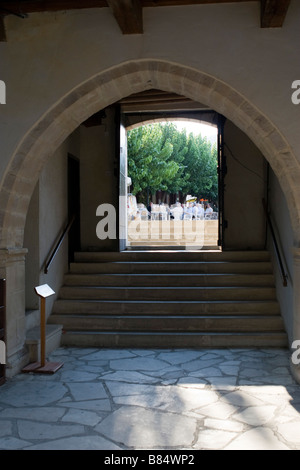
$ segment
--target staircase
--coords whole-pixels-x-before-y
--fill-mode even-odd
[[[62,344],[71,346],[148,348],[261,347],[287,347],[287,336],[285,332],[276,295],[269,253],[265,251],[229,252],[143,251],[126,251],[119,253],[88,252],[76,254],[56,301],[48,323],[63,325]]]

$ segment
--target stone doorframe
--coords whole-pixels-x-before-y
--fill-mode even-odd
[[[300,248],[300,166],[288,142],[271,121],[256,107],[240,93],[219,79],[193,68],[162,60],[144,59],[122,63],[92,77],[65,96],[50,109],[42,117],[23,138],[12,156],[0,189],[0,248],[7,258],[8,249],[10,259],[14,258],[13,252],[22,249],[25,223],[30,200],[41,171],[47,160],[70,134],[84,121],[98,111],[132,94],[153,88],[182,95],[206,105],[229,119],[249,137],[259,149],[270,164],[279,181],[285,195],[291,218],[294,237],[294,248]],[[14,327],[14,331],[18,330],[20,334],[13,347],[7,344],[8,350],[18,351],[23,347],[25,332],[20,333],[20,328]],[[8,326],[15,316],[21,319],[25,312],[11,310],[16,303],[15,299],[12,306],[7,305]],[[300,306],[298,314],[295,310],[295,320],[294,337],[300,339]],[[18,290],[15,294],[20,296],[20,302],[17,302],[20,311],[22,291]],[[1,275],[5,275],[5,265]],[[18,270],[20,261],[18,256]]]

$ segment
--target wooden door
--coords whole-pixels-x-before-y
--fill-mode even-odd
[[[119,140],[120,144],[119,148],[120,154],[120,165],[119,188],[119,250],[121,251],[126,249],[127,243],[127,132],[125,126],[125,117],[120,111],[120,121]]]
[[[225,248],[224,241],[224,232],[227,223],[224,216],[224,197],[225,185],[224,180],[227,172],[226,159],[224,153],[224,131],[225,117],[221,115],[218,115],[218,141],[217,145],[218,157],[218,202],[219,216],[218,241],[218,245],[223,249]]]
[[[5,374],[6,368],[5,364],[6,360],[5,354],[6,334],[6,330],[5,326],[6,322],[6,283],[5,279],[0,279],[0,342],[1,340],[0,347],[1,348],[0,355],[0,386],[5,382]]]
[[[80,164],[78,159],[69,154],[68,157],[68,216],[69,222],[75,215],[75,219],[69,232],[68,238],[69,254],[69,263],[73,262],[74,258],[74,254],[76,251],[80,251],[81,247],[80,232]]]

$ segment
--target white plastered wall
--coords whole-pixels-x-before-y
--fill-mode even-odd
[[[199,70],[220,81],[218,93],[222,94],[221,82],[225,83],[244,97],[279,129],[272,137],[274,146],[282,146],[283,156],[287,163],[285,171],[293,173],[287,177],[292,190],[298,194],[297,183],[294,179],[295,156],[300,160],[299,142],[297,136],[299,117],[298,109],[291,101],[291,84],[300,74],[297,45],[300,16],[300,4],[294,0],[291,4],[283,28],[263,29],[259,28],[259,2],[203,5],[184,7],[144,8],[144,35],[123,36],[108,8],[51,13],[32,14],[25,20],[11,16],[5,19],[8,42],[0,44],[0,63],[5,64],[2,74],[7,87],[7,104],[1,107],[0,134],[4,136],[1,151],[0,174],[4,176],[18,145],[39,119],[60,100],[85,81],[110,68],[127,61],[153,59],[165,61]],[[76,127],[78,116],[69,114],[66,119],[62,118],[60,134],[56,135],[57,145],[62,142],[59,136]],[[216,103],[222,112],[224,96]],[[266,132],[271,132],[266,123],[260,123]],[[122,97],[122,90],[116,89],[114,95]],[[239,125],[248,127],[240,115]],[[288,150],[282,142],[281,137],[289,143]],[[248,116],[257,111],[249,107]],[[261,151],[265,144],[261,138]],[[25,211],[29,201],[24,201]],[[280,168],[274,168],[275,172],[280,173]],[[96,91],[95,100],[100,97]],[[140,87],[145,90],[145,83]],[[51,147],[56,145],[52,140]],[[39,127],[35,131],[38,135]]]
[[[276,153],[272,166],[285,193],[292,221],[294,246],[299,249],[300,196],[299,179],[300,170],[299,109],[291,101],[291,85],[300,75],[298,36],[300,23],[300,3],[296,0],[292,0],[283,28],[277,29],[259,29],[259,2],[144,9],[144,35],[122,36],[109,9],[84,10],[55,13],[32,14],[25,20],[11,16],[5,19],[8,43],[0,43],[1,80],[5,81],[7,89],[6,104],[0,107],[1,158],[0,163],[1,195],[1,221],[5,231],[2,243],[4,276],[9,257],[22,264],[22,253],[4,251],[10,248],[22,248],[24,222],[29,203],[38,175],[42,170],[46,160],[70,133],[95,109],[92,103],[102,103],[105,107],[127,94],[156,86],[167,91],[179,92],[195,99],[198,80],[206,80],[206,87],[199,84],[199,89],[207,89],[207,94],[199,92],[199,97],[230,119],[253,139],[268,160]],[[107,70],[115,70],[111,82],[98,80],[98,85],[93,88],[91,80]],[[128,68],[128,81],[126,75],[118,82],[118,65],[133,63],[132,69]],[[19,330],[22,331],[22,299],[18,300],[18,308]],[[46,124],[51,129],[51,141],[41,138]],[[142,75],[138,76],[138,64],[152,62]],[[81,86],[86,82],[91,92],[84,100]],[[23,333],[14,343],[14,351],[22,345]],[[78,112],[81,97],[82,103],[89,111]],[[296,320],[295,327],[300,333],[300,321]],[[198,71],[206,75],[198,78]],[[156,73],[160,63],[163,69]],[[297,310],[293,315],[299,317]]]

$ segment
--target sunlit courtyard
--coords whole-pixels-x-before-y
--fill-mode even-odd
[[[152,247],[169,247],[203,249],[216,249],[218,245],[218,220],[149,220],[144,221],[130,221],[128,225],[128,246],[133,247],[143,246]]]

